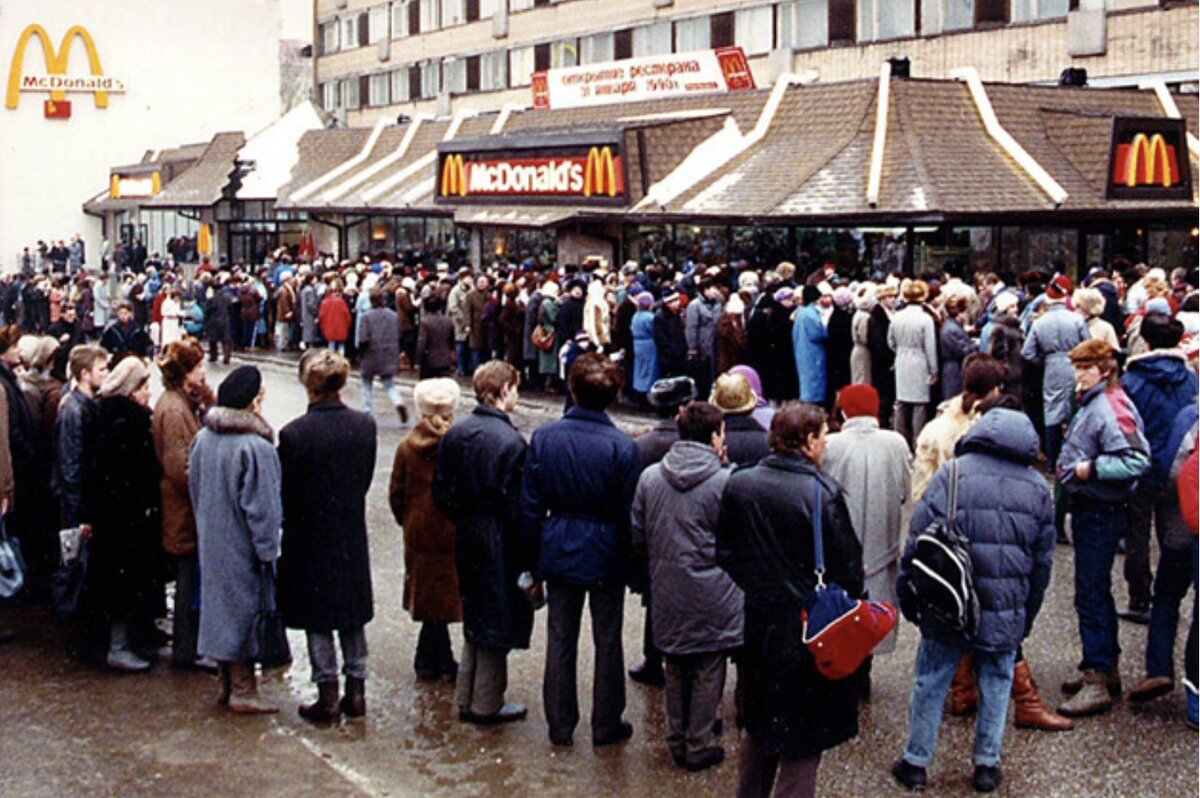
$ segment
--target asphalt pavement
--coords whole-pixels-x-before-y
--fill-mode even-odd
[[[490,796],[535,795],[683,797],[733,795],[736,778],[737,743],[733,707],[734,668],[724,697],[726,763],[695,775],[674,767],[666,748],[662,691],[629,682],[627,718],[634,725],[634,738],[623,745],[593,750],[589,734],[591,663],[590,626],[585,619],[579,657],[581,720],[573,749],[552,748],[547,739],[541,697],[546,615],[538,613],[532,648],[510,655],[508,699],[529,705],[525,722],[485,729],[459,723],[453,710],[451,685],[417,682],[411,666],[418,628],[400,608],[403,571],[400,530],[389,512],[386,493],[393,454],[406,431],[391,411],[379,413],[380,443],[368,511],[377,618],[366,628],[371,651],[367,718],[320,729],[298,718],[295,707],[313,698],[302,633],[291,633],[295,664],[265,680],[263,690],[284,708],[276,717],[235,717],[215,705],[215,677],[160,668],[143,675],[120,675],[80,665],[67,656],[67,637],[45,610],[0,609],[0,624],[17,629],[18,641],[0,647],[0,791],[7,798],[179,796]],[[1141,709],[1122,704],[1105,716],[1079,721],[1076,731],[1057,734],[1009,728],[1005,737],[1003,796],[1197,796],[1197,734],[1184,727],[1182,686],[1170,695]],[[903,621],[896,652],[876,659],[872,697],[862,707],[859,738],[825,755],[818,780],[818,795],[850,797],[904,795],[888,771],[905,744],[909,693],[918,634]],[[1072,603],[1072,550],[1060,545],[1045,606],[1025,649],[1044,694],[1052,704],[1060,699],[1058,684],[1074,672],[1079,640]],[[945,718],[928,794],[971,796],[972,719]],[[305,410],[305,397],[287,357],[258,359],[267,380],[266,416],[276,429]],[[1121,623],[1122,672],[1127,688],[1141,678],[1146,629]],[[524,396],[514,419],[525,434],[561,413],[561,399]],[[642,608],[632,595],[625,605],[625,657],[628,667],[640,661]],[[650,425],[647,416],[617,412],[618,424],[635,433]],[[343,396],[357,407],[361,390],[354,380]],[[1113,572],[1119,603],[1125,598],[1119,562]],[[214,387],[228,368],[209,366]],[[1181,623],[1177,658],[1181,670],[1185,626]],[[404,396],[411,399],[411,380],[402,380]],[[388,406],[380,391],[375,407]],[[452,626],[457,651],[461,632]]]

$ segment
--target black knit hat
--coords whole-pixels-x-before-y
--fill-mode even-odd
[[[260,372],[256,367],[247,365],[239,367],[230,373],[220,384],[217,394],[217,404],[223,407],[240,410],[248,408],[259,394],[262,386],[262,377]]]
[[[661,409],[671,409],[680,407],[696,398],[697,390],[694,382],[690,377],[682,376],[661,379],[653,383],[646,397],[651,406]]]

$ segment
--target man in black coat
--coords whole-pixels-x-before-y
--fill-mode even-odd
[[[897,294],[896,286],[885,284],[879,288],[876,294],[877,303],[870,313],[868,328],[868,346],[871,356],[871,380],[880,397],[880,411],[879,418],[881,427],[890,428],[892,423],[892,414],[896,393],[894,366],[895,354],[887,342],[891,321],[891,317]]]
[[[517,408],[520,373],[506,361],[491,361],[477,368],[472,382],[478,403],[472,414],[454,425],[440,443],[432,490],[435,503],[455,525],[459,589],[463,607],[464,645],[456,683],[455,698],[461,721],[484,725],[522,720],[527,713],[525,705],[505,702],[507,680],[506,659],[510,649],[528,649],[533,623],[533,600],[540,592],[540,586],[520,587],[521,577],[536,569],[537,541],[522,537],[520,500],[526,445],[507,415]]]
[[[661,306],[654,318],[654,337],[658,359],[660,376],[665,378],[685,375],[687,371],[687,359],[688,349],[684,325],[680,309],[680,296],[672,289],[664,289]]]
[[[285,426],[280,433],[279,454],[282,476],[283,535],[279,572],[279,606],[288,627],[305,629],[314,683],[318,686],[318,701],[300,708],[300,716],[315,723],[333,722],[341,714],[357,718],[365,714],[365,684],[368,652],[364,627],[373,617],[373,599],[366,522],[366,498],[373,476],[376,458],[376,425],[370,416],[348,408],[338,397],[350,370],[345,357],[324,348],[307,351],[300,363],[300,377],[309,397],[308,412]],[[338,702],[338,667],[332,632],[337,631],[346,675],[345,696]]]

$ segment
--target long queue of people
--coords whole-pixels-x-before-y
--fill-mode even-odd
[[[529,645],[537,606],[548,603],[543,705],[550,743],[571,746],[580,717],[576,691],[577,646],[584,603],[589,607],[596,658],[591,740],[602,747],[628,739],[622,642],[625,588],[635,586],[646,604],[645,661],[631,677],[665,685],[669,752],[680,766],[697,771],[721,763],[719,701],[731,655],[738,668],[739,795],[812,795],[821,753],[857,734],[858,702],[870,692],[870,664],[848,681],[823,678],[802,644],[799,597],[814,588],[813,518],[821,514],[829,578],[856,595],[893,601],[921,630],[908,743],[892,774],[907,788],[924,787],[947,692],[953,713],[978,711],[975,786],[996,789],[1008,700],[1016,704],[1016,725],[1056,731],[1108,708],[1119,694],[1117,614],[1108,575],[1123,540],[1131,602],[1121,617],[1150,623],[1145,679],[1129,692],[1130,701],[1149,701],[1173,690],[1178,607],[1195,581],[1196,376],[1188,364],[1194,287],[1177,310],[1153,272],[1115,298],[1119,305],[1144,288],[1123,335],[1077,313],[1091,301],[1060,274],[1035,296],[983,279],[981,295],[959,281],[886,280],[840,285],[832,268],[793,288],[787,264],[763,276],[715,269],[664,284],[638,269],[558,275],[525,298],[531,274],[492,287],[485,277],[390,273],[364,265],[321,275],[300,267],[301,289],[324,284],[316,317],[335,315],[362,362],[375,355],[381,366],[361,371],[369,398],[372,376],[393,377],[405,363],[421,372],[413,397],[419,419],[396,453],[388,496],[405,541],[404,606],[421,625],[414,668],[422,679],[452,679],[460,720],[491,725],[525,718],[525,706],[507,700],[506,653]],[[278,710],[257,693],[252,642],[264,591],[274,590],[288,626],[305,630],[317,699],[299,712],[318,724],[366,713],[367,625],[373,614],[365,505],[376,458],[374,421],[339,400],[351,369],[336,334],[304,339],[300,377],[310,410],[275,435],[262,417],[262,376],[251,366],[238,367],[215,392],[206,387],[203,345],[187,337],[158,342],[164,394],[152,411],[145,349],[75,345],[0,329],[0,373],[9,429],[0,467],[10,529],[25,543],[35,592],[55,567],[58,529],[79,529],[92,551],[82,608],[73,625],[79,656],[122,670],[146,670],[166,638],[154,623],[165,614],[164,584],[175,581],[171,664],[218,671],[221,701],[240,714]],[[977,571],[981,614],[975,633],[964,637],[922,613],[911,584],[915,536],[949,511],[951,495]],[[1054,542],[1070,528],[1075,551],[1075,600],[1081,643],[1080,677],[1062,685],[1068,699],[1054,711],[1043,699],[1022,650],[1048,587]],[[493,290],[521,310],[521,348],[473,347],[470,313],[464,338],[443,307]],[[526,441],[510,423],[521,386],[541,384],[566,391],[569,409]],[[656,409],[661,423],[635,441],[605,414],[623,396]],[[209,303],[248,277],[203,275],[185,290]],[[477,407],[455,422],[460,387],[449,375],[460,365],[471,371]],[[1195,609],[1185,669],[1190,723],[1196,723]],[[763,314],[781,331],[765,354],[751,342]],[[731,354],[719,331],[738,321],[746,332],[742,353]],[[876,299],[863,320],[846,313],[846,293]],[[852,346],[835,348],[840,311],[849,316]],[[465,642],[456,661],[447,624],[462,621]],[[1157,577],[1151,586],[1151,526],[1160,541]],[[417,308],[411,328],[399,323],[404,296]],[[344,285],[360,280],[367,306],[349,299]],[[901,507],[916,504],[904,546]],[[345,685],[339,685],[334,631],[341,647]],[[776,362],[786,339],[792,372]],[[869,346],[882,335],[893,361]],[[281,325],[276,344],[290,346],[291,329]],[[633,331],[649,324],[652,350]],[[141,329],[126,306],[125,330]]]

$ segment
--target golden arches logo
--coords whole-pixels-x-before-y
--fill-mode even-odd
[[[587,197],[604,194],[610,197],[616,197],[621,191],[617,181],[617,171],[613,154],[610,147],[592,147],[588,154],[585,167],[583,195]]]
[[[441,177],[441,195],[445,197],[457,195],[463,197],[467,196],[468,190],[464,160],[462,155],[458,154],[444,156]]]
[[[25,52],[30,39],[35,37],[40,40],[48,75],[66,75],[72,46],[76,38],[81,39],[88,55],[90,72],[94,76],[103,76],[103,68],[94,40],[86,29],[78,25],[72,26],[65,34],[57,51],[45,28],[38,24],[31,24],[23,31],[18,40],[11,64],[6,95],[6,108],[15,110],[19,104],[21,85],[24,70]],[[98,90],[93,94],[96,108],[108,108],[108,91]],[[65,101],[66,93],[64,89],[51,89],[50,98],[51,103]]]
[[[1134,187],[1140,184],[1153,184],[1158,181],[1162,187],[1169,188],[1175,182],[1168,145],[1161,134],[1156,133],[1151,136],[1139,132],[1132,140],[1126,164],[1125,184],[1129,187]],[[1139,181],[1139,168],[1145,163],[1145,181]],[[1162,169],[1161,178],[1156,180],[1160,164]]]

